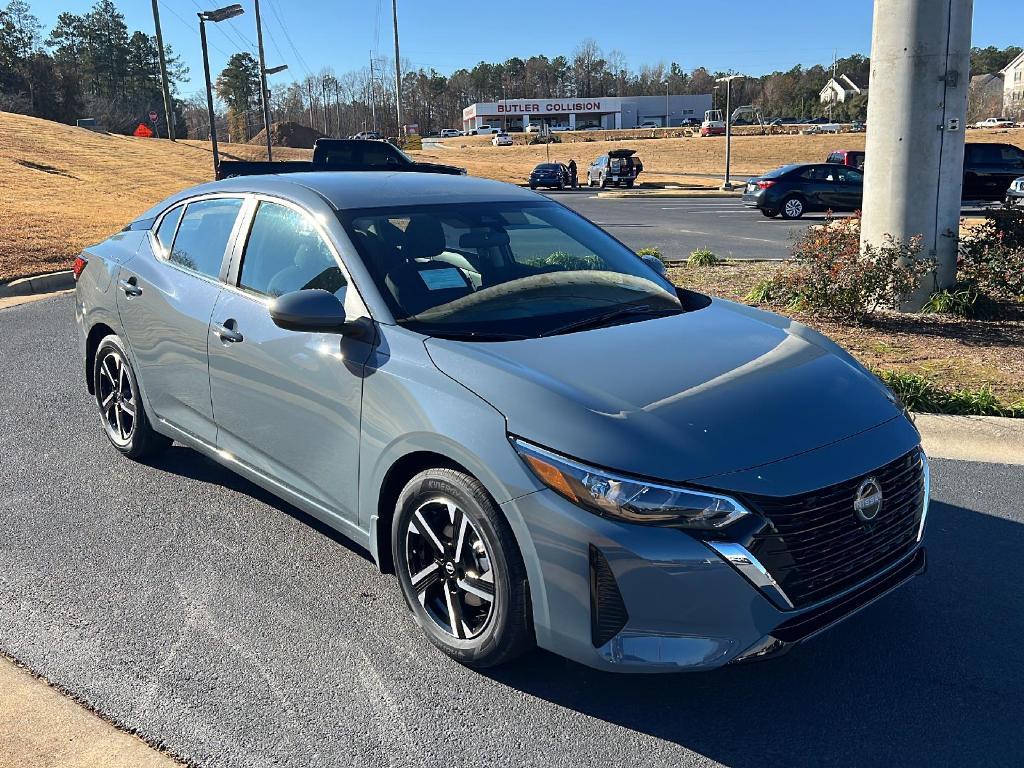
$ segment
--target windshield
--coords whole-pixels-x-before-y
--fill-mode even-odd
[[[674,287],[623,245],[596,226],[555,202],[449,204],[346,211],[338,214],[397,322],[426,334],[482,338],[523,338],[568,331],[591,324],[627,322],[683,311]]]

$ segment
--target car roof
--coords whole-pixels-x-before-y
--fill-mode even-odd
[[[322,171],[281,174],[252,175],[212,182],[188,189],[154,207],[153,215],[177,200],[197,195],[221,192],[244,192],[273,194],[285,196],[294,195],[298,188],[315,192],[336,210],[438,203],[460,203],[535,200],[542,196],[514,185],[476,177],[433,173],[370,171]]]

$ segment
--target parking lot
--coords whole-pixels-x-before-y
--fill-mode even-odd
[[[1016,564],[1024,547],[1024,475],[1018,467],[934,461],[928,573],[814,641],[777,660],[688,676],[626,677],[601,674],[539,651],[506,668],[482,674],[459,666],[429,645],[408,616],[393,578],[379,574],[368,557],[299,512],[188,449],[175,446],[151,466],[129,463],[107,445],[84,386],[74,334],[72,297],[64,296],[0,312],[5,351],[0,383],[7,406],[0,413],[0,647],[111,720],[185,759],[213,766],[643,765],[725,765],[741,768],[853,764],[865,766],[1018,765],[1024,664],[1015,644],[1024,631],[1024,587]],[[664,244],[668,253],[707,244],[722,255],[739,255],[749,232],[765,231],[762,254],[779,253],[790,225],[765,220],[733,201],[610,201],[573,193],[570,203],[633,245]],[[701,243],[682,228],[708,232],[716,221],[719,239]],[[624,205],[640,226],[625,227]]]
[[[603,227],[631,248],[656,247],[668,258],[684,258],[697,248],[709,248],[721,258],[744,259],[779,259],[787,257],[794,235],[812,223],[823,220],[824,214],[810,214],[799,221],[765,218],[759,211],[743,206],[738,198],[677,198],[665,197],[601,198],[594,192],[584,189],[579,191],[547,192],[549,196],[567,205]]]

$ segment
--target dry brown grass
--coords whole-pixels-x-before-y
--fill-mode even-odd
[[[725,140],[719,137],[645,138],[622,141],[592,140],[596,133],[580,132],[559,134],[563,143],[549,145],[551,162],[565,162],[574,157],[584,180],[586,167],[592,160],[611,149],[629,147],[637,150],[645,166],[641,181],[660,183],[694,183],[714,186],[714,180],[697,176],[687,178],[686,174],[723,174],[725,162]],[[822,162],[833,149],[864,149],[865,133],[834,135],[801,135],[735,136],[732,142],[731,174],[740,178],[756,175],[784,164],[796,162]],[[465,166],[469,173],[517,183],[524,181],[536,164],[548,161],[545,145],[525,145],[525,134],[512,134],[516,144],[510,147],[492,147],[488,136],[472,136],[445,140],[443,149],[429,149],[410,154],[422,159]],[[970,131],[967,140],[974,142],[1008,142],[1024,147],[1024,128],[1010,131]]]
[[[182,189],[212,179],[211,156],[207,142],[171,142],[97,133],[48,121],[0,112],[0,255],[0,281],[65,268],[84,246],[104,238],[158,201]],[[259,158],[261,148],[242,145],[225,145],[225,155]],[[306,150],[280,150],[282,156],[309,156]]]

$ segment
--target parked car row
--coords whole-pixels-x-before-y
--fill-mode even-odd
[[[615,149],[598,157],[588,166],[586,174],[586,186],[605,188],[609,186],[632,188],[643,169],[643,165],[635,150],[629,149]],[[561,189],[574,186],[572,174],[568,166],[561,163],[548,162],[537,165],[527,179],[531,190],[540,187]]]
[[[866,154],[860,150],[838,150],[829,154],[824,164],[793,164],[780,167],[761,176],[749,179],[742,198],[745,205],[758,208],[766,216],[796,219],[811,211],[851,211],[861,209],[863,194],[863,171]],[[965,148],[962,195],[964,201],[1005,201],[1024,205],[1024,150],[1013,145],[998,143],[968,143]]]

